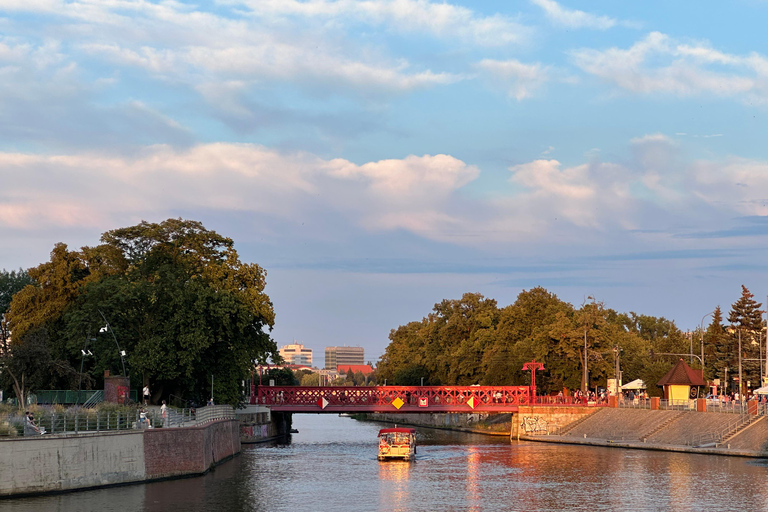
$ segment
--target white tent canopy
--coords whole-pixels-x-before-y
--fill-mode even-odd
[[[753,393],[754,394],[768,395],[768,386],[764,386],[760,388],[754,390]]]
[[[640,379],[636,379],[620,387],[623,391],[628,390],[635,390],[646,389],[646,386],[644,382]]]

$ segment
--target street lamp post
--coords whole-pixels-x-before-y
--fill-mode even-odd
[[[614,381],[615,379],[614,388],[614,393],[618,398],[619,392],[620,368],[620,348],[617,346],[613,348],[615,359],[615,366],[614,373],[615,371]]]
[[[742,371],[742,351],[741,332],[741,328],[738,328],[738,348],[739,378],[739,401],[743,404],[742,392],[743,388]]]
[[[588,361],[587,338],[587,329],[585,325],[584,336],[584,360],[582,382],[582,393],[586,393],[588,389]]]
[[[702,317],[700,328],[700,344],[701,352],[702,374],[702,378],[704,378],[705,367],[704,364],[704,357],[703,338],[704,332],[703,327],[703,323],[706,317],[714,314],[715,310],[711,311]]]
[[[99,332],[109,331],[112,335],[117,347],[118,353],[120,355],[122,367],[122,374],[124,378],[126,375],[124,361],[125,351],[120,348],[115,334],[109,323],[103,313],[99,310],[97,310],[105,322],[105,327],[101,328]]]
[[[544,365],[540,362],[536,362],[534,357],[532,361],[524,363],[522,370],[531,370],[531,394],[535,403],[536,396],[535,373],[538,370],[544,370]]]

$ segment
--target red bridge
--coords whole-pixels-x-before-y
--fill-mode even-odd
[[[259,386],[256,397],[256,403],[269,406],[272,411],[302,413],[406,412],[412,413],[457,412],[467,413],[478,412],[517,412],[520,405],[565,406],[593,406],[605,404],[575,400],[570,397],[537,397],[532,401],[531,387],[523,386],[408,386],[338,387]]]

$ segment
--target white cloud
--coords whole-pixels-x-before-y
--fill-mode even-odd
[[[343,159],[324,159],[307,152],[284,152],[250,144],[212,143],[177,150],[165,145],[149,146],[131,157],[88,153],[71,153],[52,156],[0,152],[0,174],[3,178],[3,196],[0,205],[0,230],[19,229],[32,233],[39,230],[88,228],[106,229],[139,219],[178,216],[180,212],[213,212],[219,215],[252,215],[257,231],[275,236],[293,237],[307,218],[325,229],[301,236],[333,238],[358,234],[404,231],[425,239],[480,247],[543,240],[580,244],[597,233],[647,231],[671,233],[697,225],[713,225],[739,215],[768,215],[768,162],[740,159],[721,161],[680,162],[677,142],[662,134],[652,134],[631,140],[631,157],[620,164],[595,160],[570,166],[548,158],[512,166],[509,190],[498,190],[490,197],[464,195],[461,190],[480,176],[479,169],[447,154],[427,155],[358,163]]]
[[[489,74],[493,80],[506,89],[509,96],[521,101],[529,97],[549,80],[550,69],[538,63],[534,64],[525,64],[513,59],[504,61],[484,59],[478,63],[477,67]]]
[[[231,11],[221,13],[178,2],[147,2],[82,0],[77,2],[60,1],[10,2],[5,9],[47,14],[61,20],[73,20],[63,29],[60,23],[56,31],[74,39],[72,47],[119,65],[140,67],[160,78],[197,84],[218,80],[245,79],[255,84],[273,81],[295,83],[308,87],[343,88],[358,90],[363,95],[399,92],[455,82],[462,76],[415,66],[404,59],[390,57],[381,46],[361,41],[355,24],[382,25],[389,31],[403,31],[450,41],[459,40],[477,45],[502,45],[520,41],[527,32],[522,26],[501,15],[484,16],[464,7],[422,0],[306,1],[230,2]]]
[[[268,40],[257,45],[216,48],[198,46],[170,50],[159,50],[147,47],[134,50],[111,45],[92,44],[81,46],[84,50],[123,65],[137,66],[158,74],[188,75],[188,71],[210,74],[224,80],[246,79],[256,81],[294,81],[316,86],[319,80],[328,84],[343,85],[371,93],[371,87],[378,91],[404,91],[453,82],[460,80],[460,76],[447,73],[435,73],[429,70],[409,72],[407,63],[391,66],[375,62],[364,62],[314,48]]]
[[[607,16],[599,16],[591,14],[578,10],[568,9],[562,6],[553,0],[530,0],[535,4],[543,9],[546,15],[553,23],[570,28],[588,28],[602,30],[608,29],[616,25],[616,20]]]
[[[412,156],[357,165],[342,159],[324,160],[307,153],[285,154],[256,145],[219,143],[195,146],[187,150],[175,150],[167,146],[148,147],[138,156],[131,158],[85,153],[45,157],[20,154],[0,153],[0,171],[5,177],[6,198],[0,210],[0,226],[29,229],[50,226],[109,224],[115,219],[126,215],[145,216],[149,214],[168,215],[175,211],[196,209],[249,212],[293,222],[311,213],[312,208],[320,208],[321,212],[337,211],[348,217],[349,223],[375,230],[410,229],[426,236],[440,225],[452,221],[447,207],[456,191],[477,177],[478,169],[447,155]]]
[[[683,44],[660,32],[653,32],[627,49],[612,48],[605,50],[583,49],[572,52],[574,63],[582,70],[628,91],[641,94],[668,93],[684,96],[707,94],[718,96],[740,96],[751,101],[768,101],[768,60],[755,52],[747,56],[730,55],[714,50],[707,43]]]
[[[352,22],[374,25],[386,25],[393,31],[424,34],[430,34],[435,37],[453,40],[459,40],[483,46],[498,46],[521,42],[527,39],[531,33],[530,29],[505,16],[498,14],[490,16],[479,15],[470,9],[444,2],[432,2],[425,0],[367,0],[363,1],[347,0],[310,0],[306,1],[290,0],[228,0],[219,3],[230,5],[246,5],[252,10],[252,15],[260,18],[280,16],[332,20],[336,23],[342,24]]]
[[[703,161],[696,162],[692,167],[691,184],[696,196],[718,211],[731,216],[751,216],[755,215],[764,216],[768,215],[768,162],[751,160],[742,158],[730,158],[723,162]]]

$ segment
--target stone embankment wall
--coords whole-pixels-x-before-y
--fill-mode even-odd
[[[2,439],[0,445],[0,496],[8,497],[17,495],[64,491],[147,481],[172,477],[203,474],[216,464],[225,461],[240,452],[239,422],[235,420],[221,420],[201,426],[111,433],[39,436],[35,437]]]
[[[269,441],[287,435],[291,427],[292,417],[290,413],[272,413],[268,407],[260,405],[248,405],[244,409],[240,409],[235,412],[240,423],[240,437],[241,443],[259,443]]]
[[[543,433],[556,433],[583,419],[595,413],[603,408],[593,407],[555,406],[550,407],[534,406],[520,406],[518,412],[513,415],[510,431],[510,436],[524,435],[525,431],[524,423],[529,423],[532,419],[539,425]]]
[[[495,414],[439,413],[367,413],[353,416],[360,419],[405,425],[420,426],[494,435],[510,435],[510,428],[511,414]]]

